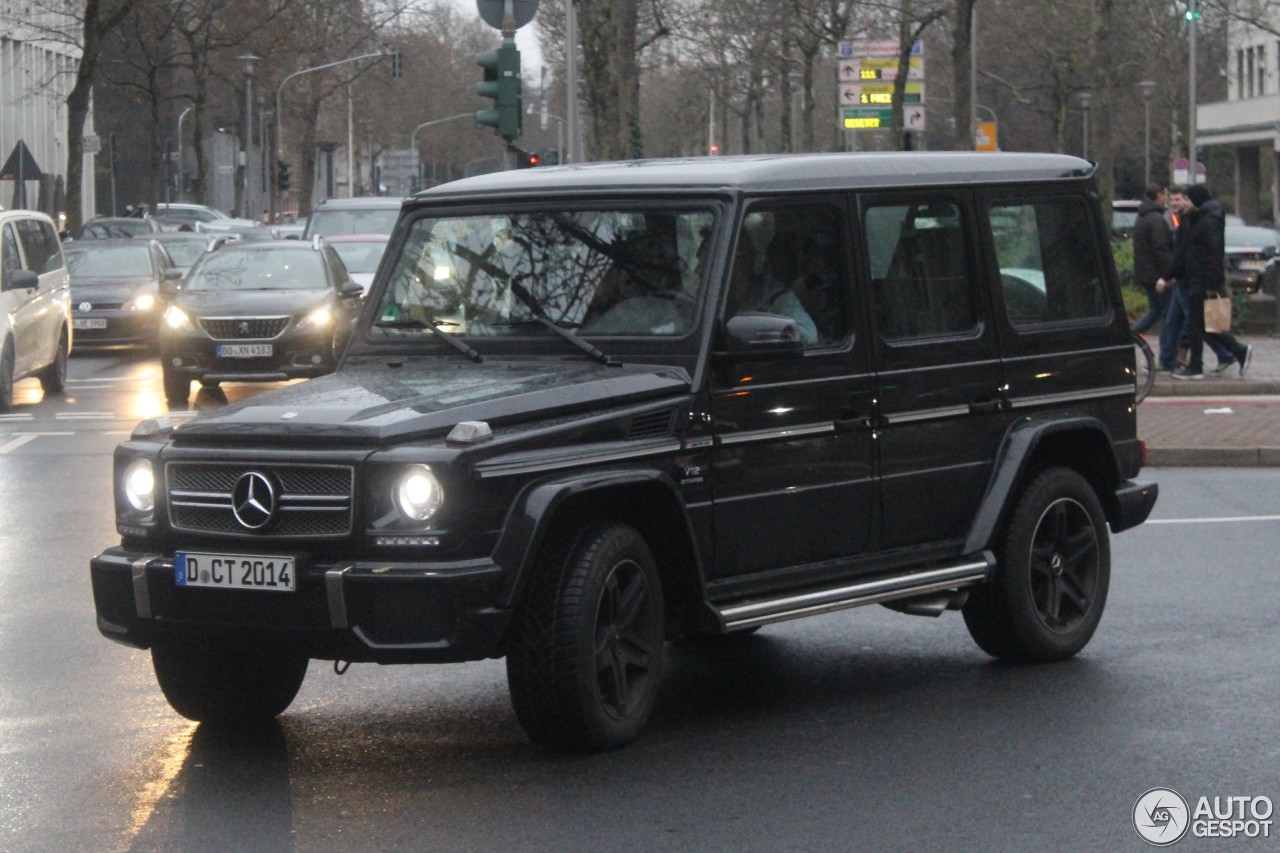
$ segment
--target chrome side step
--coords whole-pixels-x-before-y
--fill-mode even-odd
[[[979,559],[969,559],[961,563],[923,571],[866,581],[771,599],[757,600],[723,606],[709,605],[719,622],[721,631],[727,632],[855,607],[959,589],[989,580],[995,567],[994,555],[983,551]]]

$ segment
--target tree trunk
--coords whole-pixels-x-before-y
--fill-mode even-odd
[[[972,71],[972,55],[973,13],[976,0],[955,0],[955,24],[953,30],[952,68],[953,90],[952,95],[953,147],[957,150],[972,150],[974,146],[973,125],[976,105],[972,103],[971,94],[973,90]]]

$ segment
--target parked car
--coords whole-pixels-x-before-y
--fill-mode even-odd
[[[162,307],[159,297],[160,283],[182,277],[168,252],[154,239],[126,238],[82,240],[67,244],[65,251],[71,281],[72,323],[78,344],[90,346],[131,346],[154,347]]]
[[[296,241],[235,241],[201,257],[181,283],[173,282],[164,288],[168,304],[159,336],[165,395],[171,404],[186,404],[193,379],[210,386],[225,381],[273,381],[322,375],[333,370],[360,304],[360,287],[350,279],[336,253],[319,240],[308,243]]]
[[[1090,162],[1059,154],[916,153],[712,158],[514,170],[438,186],[408,201],[351,342],[335,374],[287,386],[172,426],[162,418],[141,423],[115,454],[114,495],[120,542],[90,561],[98,627],[107,638],[150,651],[159,687],[176,711],[195,721],[267,721],[290,706],[312,659],[399,664],[504,658],[516,718],[533,741],[568,750],[616,748],[640,734],[662,684],[666,641],[680,636],[718,638],[786,620],[874,603],[921,616],[958,608],[979,648],[1012,662],[1059,662],[1084,650],[1101,619],[1111,576],[1110,536],[1144,522],[1158,495],[1155,484],[1136,481],[1144,458],[1135,423],[1135,355]],[[1028,226],[997,244],[991,221]],[[232,257],[231,247],[205,257],[196,268]]]
[[[233,220],[230,216],[221,210],[202,204],[179,202],[156,203],[152,216],[168,230],[175,230],[184,225],[193,230],[201,223]],[[246,222],[250,220],[239,220]]]
[[[163,230],[157,221],[149,217],[95,217],[84,224],[76,236],[76,240],[95,239],[118,239],[157,233]]]
[[[38,377],[46,394],[61,394],[65,388],[67,361],[73,339],[70,312],[70,280],[54,221],[43,213],[26,210],[5,210],[0,207],[0,413],[12,411],[14,382],[29,377]]]
[[[1126,240],[1131,238],[1132,231],[1136,223],[1141,200],[1113,200],[1112,205],[1111,234],[1116,238]]]
[[[332,247],[341,259],[352,279],[361,285],[363,293],[367,293],[389,241],[389,235],[369,234],[335,235],[325,240]]]
[[[1225,228],[1225,251],[1227,266],[1227,282],[1231,289],[1251,293],[1266,291],[1273,294],[1280,292],[1276,289],[1277,277],[1280,273],[1280,234],[1271,228],[1228,224]]]
[[[398,197],[372,197],[336,198],[325,199],[316,205],[307,219],[303,239],[308,240],[316,236],[329,237],[341,234],[391,233],[397,220],[404,200]]]

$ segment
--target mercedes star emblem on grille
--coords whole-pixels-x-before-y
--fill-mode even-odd
[[[237,481],[232,492],[232,511],[238,523],[243,527],[250,530],[261,530],[271,523],[276,514],[277,506],[276,490],[271,481],[265,474],[255,471],[251,471],[242,475]]]

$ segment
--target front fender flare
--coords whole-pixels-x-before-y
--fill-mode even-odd
[[[504,579],[499,596],[499,606],[514,606],[560,507],[570,500],[591,493],[603,493],[617,490],[657,487],[668,493],[679,511],[690,547],[695,547],[692,525],[675,484],[667,474],[655,470],[633,469],[616,469],[583,473],[530,483],[517,496],[508,513],[499,539],[492,553],[493,561],[503,568]]]

